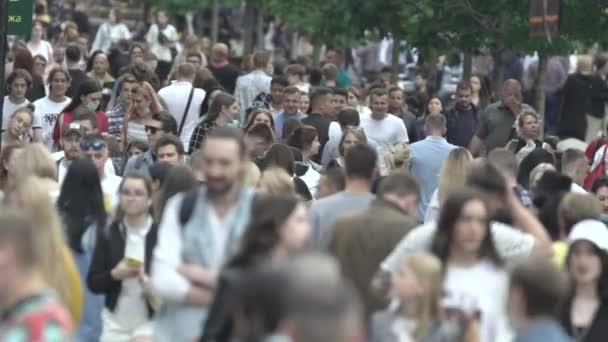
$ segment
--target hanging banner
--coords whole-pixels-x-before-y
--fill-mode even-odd
[[[559,36],[559,26],[560,18],[561,0],[530,0],[529,5],[530,5],[529,12],[529,29],[531,37],[542,37],[553,38]]]
[[[32,28],[33,6],[33,0],[8,0],[8,19],[7,32],[9,35],[30,36]]]

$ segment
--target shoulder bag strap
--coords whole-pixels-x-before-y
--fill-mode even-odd
[[[192,101],[194,90],[194,86],[192,86],[188,99],[187,104],[184,111],[179,127],[178,132],[178,137],[181,136],[181,135],[190,106]]]

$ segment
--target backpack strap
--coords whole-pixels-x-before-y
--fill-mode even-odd
[[[183,229],[190,219],[193,213],[197,200],[199,193],[199,189],[197,188],[186,193],[182,199],[179,212],[179,221],[182,228]]]
[[[181,136],[181,135],[185,122],[187,116],[190,108],[194,92],[194,86],[192,86],[183,115],[178,129],[178,133],[177,135],[178,137]]]

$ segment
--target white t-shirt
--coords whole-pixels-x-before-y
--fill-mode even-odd
[[[119,201],[119,196],[118,192],[120,185],[122,181],[122,177],[117,176],[113,174],[107,174],[101,181],[101,185],[104,196],[110,201],[112,210],[113,212],[117,208]]]
[[[52,46],[48,41],[42,40],[41,40],[39,44],[35,47],[28,43],[27,46],[28,49],[34,58],[37,55],[42,55],[46,60],[48,65],[49,62],[50,64],[50,59],[53,55],[53,50]]]
[[[17,110],[21,108],[25,107],[30,103],[26,98],[24,102],[17,104],[11,101],[8,95],[4,97],[3,109],[3,113],[2,130],[6,129],[9,120],[11,115]]]
[[[581,194],[588,194],[588,192],[583,188],[579,185],[575,183],[572,183],[571,185],[570,192]]]
[[[443,287],[445,296],[441,303],[447,311],[449,317],[453,314],[465,314],[472,317],[474,313],[480,320],[480,342],[510,341],[512,335],[507,323],[506,307],[508,295],[509,276],[506,271],[487,260],[482,260],[471,266],[465,267],[447,264]]]
[[[223,217],[219,216],[213,205],[208,205],[208,212],[209,228],[210,228],[213,241],[210,245],[213,249],[211,264],[219,268],[226,257],[226,246],[230,233],[235,214],[235,207],[231,208],[227,214]]]
[[[409,140],[407,131],[403,121],[399,118],[389,113],[383,120],[376,120],[371,117],[367,118],[362,118],[360,126],[364,131],[368,141],[372,142],[376,146],[378,154],[382,155],[387,148],[401,142],[407,143]]]
[[[439,217],[440,207],[438,196],[438,189],[436,189],[433,193],[430,200],[426,210],[424,221],[425,225],[427,223],[434,222],[438,221]]]
[[[52,136],[53,130],[59,115],[68,104],[70,103],[71,99],[67,97],[61,102],[54,102],[47,96],[34,102],[35,109],[34,114],[34,120],[31,128],[38,128],[42,129],[42,142],[50,151],[53,147],[54,142]]]
[[[178,128],[178,130],[181,123],[188,100],[190,92],[192,88],[192,84],[188,82],[176,81],[170,85],[159,90],[158,95],[164,101],[167,106],[167,110],[171,113],[176,120]],[[188,150],[190,138],[198,121],[201,105],[206,95],[205,91],[201,89],[195,88],[192,99],[182,131],[180,135],[180,139],[184,145],[186,151]]]
[[[497,222],[492,222],[490,228],[493,239],[498,255],[507,262],[520,260],[527,257],[531,254],[535,241],[533,236],[510,226]],[[437,223],[432,221],[417,227],[410,231],[397,245],[389,255],[381,264],[381,268],[388,272],[396,272],[399,268],[400,259],[405,255],[422,251],[430,251],[433,240],[437,227]]]
[[[66,167],[65,152],[63,151],[59,151],[52,154],[55,161],[58,162],[58,183],[61,185],[67,173],[68,168]],[[109,157],[105,164],[104,169],[104,173],[108,175],[114,175],[116,174],[115,170],[114,165]]]
[[[110,320],[110,324],[130,330],[135,330],[142,334],[151,333],[152,325],[148,318],[147,305],[143,292],[143,288],[138,278],[130,278],[122,281],[122,286],[120,294],[118,298],[114,312],[107,311],[104,317],[104,323]],[[145,245],[146,237],[154,221],[149,217],[144,228],[137,229],[133,229],[125,224],[126,232],[124,257],[130,258],[145,262]]]

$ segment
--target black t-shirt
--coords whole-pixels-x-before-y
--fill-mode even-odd
[[[217,68],[212,65],[207,66],[217,80],[226,90],[229,94],[234,94],[235,89],[236,85],[236,81],[240,74],[240,70],[235,66],[231,64],[228,64],[222,67]]]

